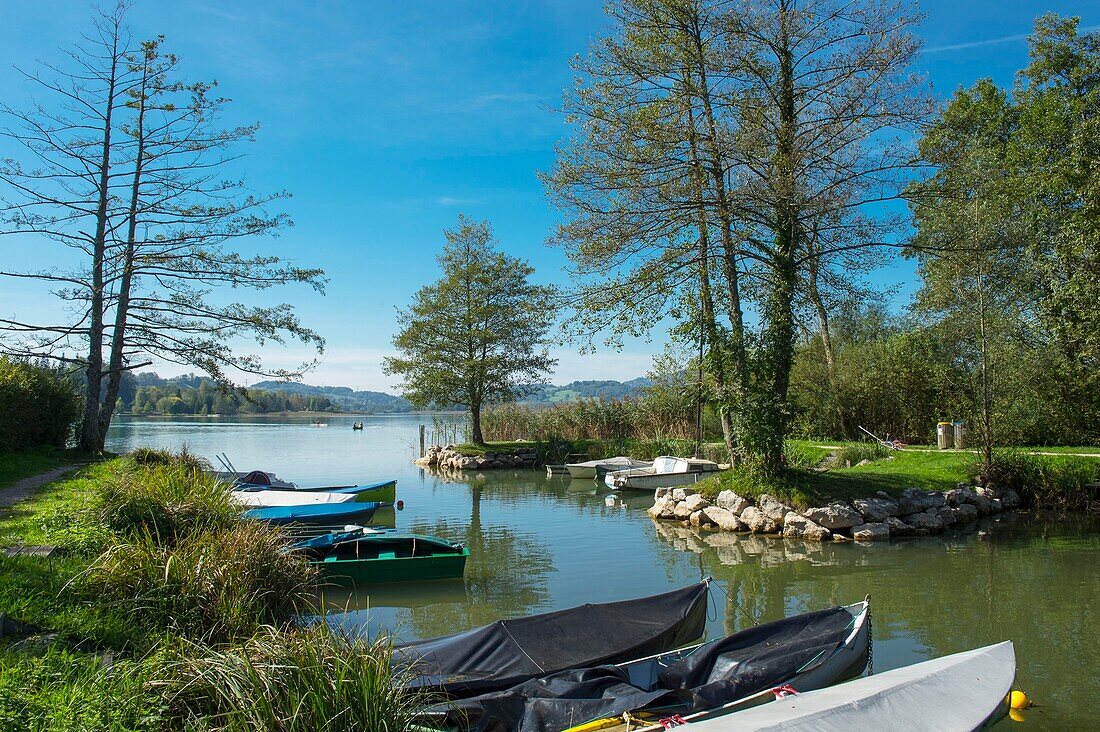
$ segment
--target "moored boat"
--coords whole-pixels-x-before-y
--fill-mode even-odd
[[[432,707],[421,716],[425,725],[438,729],[509,730],[567,729],[572,732],[648,727],[660,730],[659,721],[676,715],[685,722],[695,722],[772,700],[771,690],[777,686],[801,692],[821,688],[861,674],[868,662],[870,642],[870,608],[867,600],[847,606],[815,611],[756,626],[710,642],[615,665],[581,667],[527,681],[512,688]]]
[[[318,488],[287,490],[274,489],[262,486],[238,485],[233,487],[233,497],[245,505],[258,506],[275,506],[298,505],[317,503],[341,503],[353,501],[364,502],[395,503],[396,499],[396,481],[392,480],[368,485],[333,486],[325,488]]]
[[[607,470],[621,470],[633,468],[642,468],[650,465],[650,463],[623,456],[566,464],[566,469],[572,478],[577,479],[589,478],[593,479],[597,477],[597,470],[602,467]]]
[[[709,580],[683,589],[633,600],[579,606],[565,610],[505,620],[451,635],[395,646],[392,661],[401,685],[409,690],[424,690],[456,699],[504,689],[539,676],[571,668],[618,662],[677,648],[700,639],[705,629]]]
[[[791,732],[847,732],[851,730],[902,729],[912,732],[971,732],[988,727],[1009,712],[1009,697],[1015,680],[1016,664],[1013,644],[1009,641],[884,672],[838,685],[806,693],[785,695],[771,703],[691,725],[693,732],[740,732],[772,730]]]
[[[243,513],[246,518],[265,521],[275,525],[302,524],[314,524],[335,525],[370,521],[374,514],[380,507],[390,505],[377,502],[365,502],[351,501],[344,503],[333,503],[264,507],[249,509]]]
[[[612,489],[625,490],[654,490],[658,488],[692,484],[720,470],[720,466],[716,462],[700,459],[662,456],[655,459],[652,465],[608,472],[605,477],[605,484]]]
[[[296,543],[291,549],[304,555],[321,571],[326,581],[341,586],[362,586],[370,584],[411,581],[421,581],[462,577],[469,552],[468,548],[436,537],[363,529],[333,533]]]

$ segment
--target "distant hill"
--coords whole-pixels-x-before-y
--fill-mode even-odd
[[[301,395],[326,397],[343,412],[380,413],[401,413],[413,411],[410,403],[402,397],[374,391],[357,391],[347,387],[317,386],[293,382],[264,381],[249,386],[250,389]]]
[[[535,385],[534,390],[521,402],[527,404],[551,404],[589,398],[619,399],[637,396],[646,387],[652,383],[649,379],[642,377],[624,382],[609,380],[595,380],[575,381],[563,386],[544,384]]]

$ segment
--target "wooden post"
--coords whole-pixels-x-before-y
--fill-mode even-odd
[[[419,426],[419,457],[425,457],[425,425],[421,424]]]

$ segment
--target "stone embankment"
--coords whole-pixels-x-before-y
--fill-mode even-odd
[[[654,505],[647,511],[654,519],[679,521],[687,526],[757,534],[780,534],[785,537],[821,541],[875,541],[901,536],[920,536],[940,533],[950,527],[962,527],[986,516],[1017,508],[1021,501],[1013,490],[1000,491],[991,486],[983,488],[961,483],[955,489],[944,491],[904,490],[898,500],[881,491],[873,497],[831,501],[825,505],[798,510],[765,493],[755,501],[729,490],[720,492],[713,502],[690,487],[656,489]]]
[[[538,461],[537,453],[527,448],[510,451],[496,451],[474,456],[464,454],[454,449],[454,445],[443,446],[432,445],[423,456],[414,461],[418,465],[453,471],[477,471],[491,469],[526,467],[534,467]]]

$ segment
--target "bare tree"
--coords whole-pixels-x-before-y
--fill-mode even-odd
[[[0,326],[13,337],[4,350],[55,359],[81,368],[86,380],[86,402],[79,443],[84,450],[101,451],[124,371],[158,360],[198,367],[227,387],[233,371],[281,377],[298,376],[309,364],[290,370],[266,368],[258,356],[237,351],[242,339],[281,342],[290,337],[323,349],[321,336],[300,324],[290,305],[255,306],[219,302],[215,294],[222,287],[262,289],[298,281],[323,292],[323,272],[292,266],[273,256],[243,256],[228,246],[243,237],[274,233],[290,223],[284,214],[267,212],[267,207],[288,194],[254,196],[241,181],[227,179],[238,143],[252,140],[257,126],[220,129],[215,122],[227,99],[213,96],[214,84],[184,82],[177,77],[178,58],[162,52],[163,37],[143,43],[134,51],[123,24],[124,4],[97,24],[97,34],[70,55],[79,71],[48,67],[60,81],[47,81],[37,74],[28,78],[63,99],[59,113],[38,104],[27,113],[4,109],[17,124],[4,135],[40,166],[33,168],[9,158],[0,171],[6,227],[0,233],[41,234],[75,248],[79,264],[73,269],[1,273],[55,286],[56,294],[73,304],[71,321],[53,324],[14,318],[0,321]]]

